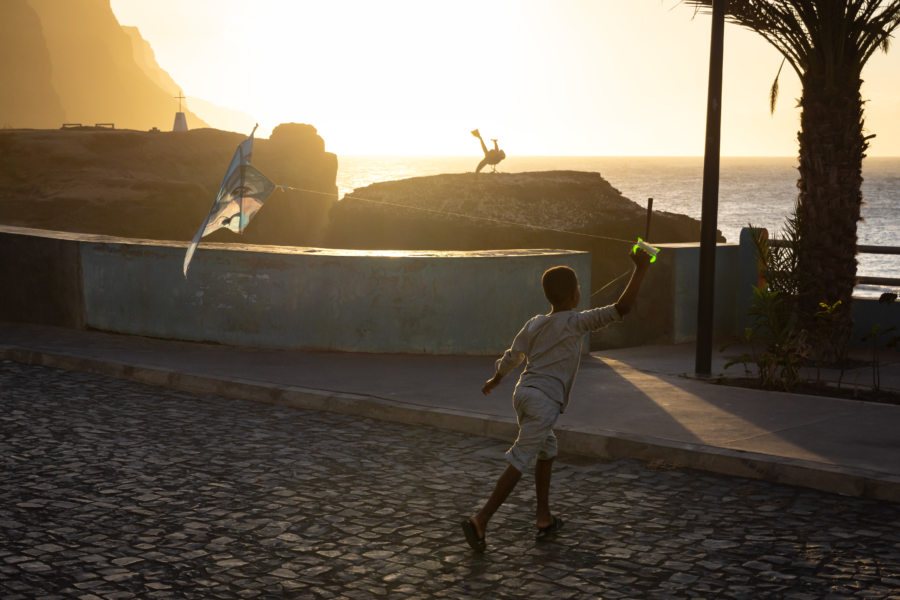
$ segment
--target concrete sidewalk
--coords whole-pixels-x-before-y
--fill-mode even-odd
[[[557,432],[562,452],[614,459],[632,456],[660,467],[687,467],[869,498],[900,501],[900,406],[757,390],[714,384],[684,375],[693,372],[694,346],[685,345],[632,348],[600,352],[584,359],[568,411],[559,419]],[[91,371],[193,393],[214,394],[456,430],[512,442],[516,427],[510,403],[515,377],[511,376],[488,398],[479,393],[481,385],[492,373],[493,359],[486,357],[328,353],[272,350],[170,341],[23,324],[0,323],[0,358],[67,369]],[[887,389],[900,389],[900,364],[895,355],[882,360],[881,385]],[[845,374],[844,381],[861,385],[872,380],[869,366]],[[721,374],[727,357],[715,355],[713,374]],[[738,365],[726,373],[733,376],[743,370]]]

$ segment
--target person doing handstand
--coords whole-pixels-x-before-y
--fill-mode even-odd
[[[576,312],[581,297],[576,273],[569,267],[559,266],[546,270],[541,278],[545,296],[551,305],[550,313],[533,317],[527,321],[515,337],[511,345],[496,362],[494,375],[482,387],[482,394],[490,394],[500,381],[524,360],[526,364],[513,392],[513,403],[518,425],[518,437],[506,454],[508,464],[500,476],[490,497],[479,511],[462,521],[462,528],[468,544],[479,553],[486,550],[485,533],[489,520],[513,490],[524,471],[534,464],[537,511],[536,515],[537,539],[544,539],[556,533],[563,525],[562,519],[552,514],[549,505],[549,491],[553,460],[557,453],[557,441],[552,429],[560,415],[566,408],[581,358],[581,341],[584,334],[619,320],[632,309],[651,257],[641,251],[630,255],[636,266],[625,289],[615,304]]]
[[[487,165],[492,165],[492,172],[496,172],[496,165],[503,160],[506,156],[505,152],[498,148],[497,139],[490,140],[494,143],[494,149],[488,149],[483,140],[478,129],[474,129],[471,134],[479,139],[484,154],[484,158],[478,165],[475,172],[478,173]]]

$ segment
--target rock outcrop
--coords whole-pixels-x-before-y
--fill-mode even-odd
[[[0,223],[34,228],[166,240],[190,240],[208,213],[234,150],[246,135],[204,128],[185,132],[157,132],[83,129],[79,130],[0,130]],[[204,239],[212,241],[293,245],[317,245],[329,209],[336,200],[337,158],[324,150],[324,143],[311,125],[288,124],[277,127],[271,139],[256,139],[252,163],[277,184],[302,188],[303,192],[275,191],[242,236],[223,229]]]
[[[341,199],[331,210],[329,225],[324,240],[327,246],[366,249],[470,250],[475,249],[527,248],[591,250],[593,257],[592,287],[596,289],[629,268],[628,253],[636,238],[645,234],[647,209],[626,198],[598,173],[567,171],[542,172],[479,174],[448,174],[377,183],[357,190]],[[690,242],[699,240],[700,222],[684,215],[655,211],[651,223],[651,239],[655,242]],[[599,296],[594,303],[614,300],[625,281],[620,285],[611,287],[607,296]]]
[[[156,64],[152,51],[136,29],[120,27],[108,0],[3,0],[0,4],[0,106],[0,126],[19,128],[59,128],[64,121],[91,125],[98,123],[114,123],[117,128],[171,130],[179,102],[173,98],[178,89],[169,75]],[[206,123],[185,109],[189,128],[205,127]]]
[[[311,124],[286,123],[276,126],[268,140],[260,140],[254,147],[253,164],[277,184],[289,186],[297,189],[274,192],[267,202],[265,212],[259,213],[243,236],[245,243],[310,246],[322,245],[322,237],[330,210],[337,198],[336,176],[338,164],[336,155],[325,151],[325,143]],[[228,238],[219,241],[233,241],[235,236],[231,232],[223,231],[208,238],[213,241],[215,235]]]

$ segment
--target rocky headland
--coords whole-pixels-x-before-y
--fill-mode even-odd
[[[518,248],[568,249],[591,251],[593,256],[592,288],[596,288],[629,269],[628,253],[636,238],[646,233],[647,209],[625,197],[598,172],[548,171],[544,172],[446,174],[375,183],[347,195],[332,208],[323,241],[329,247],[372,249],[461,250]],[[700,236],[700,222],[684,215],[654,210],[651,221],[652,242],[696,242]],[[612,286],[606,296],[595,298],[595,303],[614,299],[622,286]]]

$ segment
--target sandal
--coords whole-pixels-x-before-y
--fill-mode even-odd
[[[466,540],[470,547],[477,552],[481,553],[485,552],[486,544],[484,536],[479,537],[474,523],[469,519],[465,519],[461,525],[466,538]]]
[[[556,534],[563,526],[563,521],[560,517],[553,516],[553,522],[549,525],[542,528],[538,528],[535,539],[539,541],[548,539]]]

